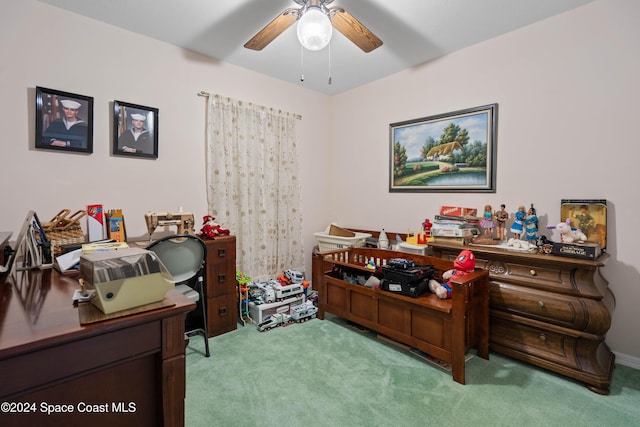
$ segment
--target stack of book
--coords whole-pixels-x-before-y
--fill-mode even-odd
[[[481,234],[480,227],[480,218],[468,215],[464,216],[452,215],[436,215],[431,232],[431,236],[435,242],[444,242],[460,244],[462,245],[470,243],[475,236]]]

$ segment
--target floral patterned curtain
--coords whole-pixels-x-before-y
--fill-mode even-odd
[[[257,280],[263,280],[277,276],[287,269],[304,270],[300,186],[298,178],[298,157],[295,134],[296,115],[215,95],[209,95],[207,108],[207,143],[206,162],[208,210],[224,228],[229,228],[237,239],[237,269]]]

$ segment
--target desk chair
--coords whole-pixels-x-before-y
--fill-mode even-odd
[[[172,276],[177,289],[198,305],[196,309],[201,311],[201,323],[192,329],[188,329],[185,333],[188,337],[198,334],[203,335],[205,342],[205,356],[210,357],[208,338],[204,288],[204,270],[207,253],[207,249],[205,243],[194,235],[180,234],[162,238],[150,244],[147,249],[155,253],[159,258]]]

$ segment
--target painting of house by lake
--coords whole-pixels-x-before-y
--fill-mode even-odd
[[[391,137],[390,191],[481,191],[494,192],[495,118],[495,109],[497,105],[493,105],[421,119],[398,123],[391,125]]]

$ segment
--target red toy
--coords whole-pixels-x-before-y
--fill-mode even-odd
[[[422,226],[425,236],[426,237],[430,237],[430,231],[433,225],[428,218],[423,222]]]
[[[459,253],[454,262],[454,268],[443,273],[442,279],[447,282],[442,284],[435,280],[429,280],[429,289],[441,299],[446,299],[451,298],[452,288],[449,283],[453,279],[461,278],[474,271],[476,263],[474,254],[468,250],[464,250]]]
[[[222,229],[219,224],[215,222],[215,218],[209,215],[203,216],[203,225],[199,234],[198,233],[198,237],[203,238],[208,238],[212,239],[219,235],[230,235],[230,230],[226,229]]]

